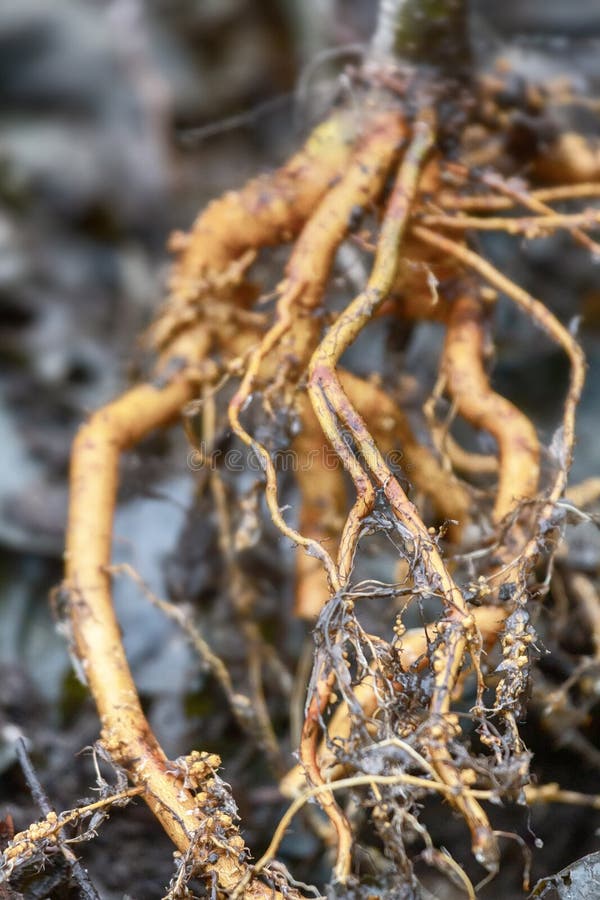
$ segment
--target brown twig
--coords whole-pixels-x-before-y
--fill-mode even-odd
[[[15,746],[17,757],[30,792],[34,801],[46,818],[55,813],[36,773],[28,753],[26,743],[23,738],[19,738]],[[66,835],[62,827],[56,834],[56,840],[61,852],[74,879],[79,888],[81,897],[85,900],[100,900],[99,896],[89,877],[88,873],[74,853],[65,843]]]

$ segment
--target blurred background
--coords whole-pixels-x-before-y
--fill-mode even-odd
[[[20,731],[29,737],[45,784],[57,806],[70,806],[91,780],[89,761],[73,766],[73,753],[96,738],[98,720],[71,670],[64,638],[56,631],[47,600],[49,590],[60,581],[67,494],[66,485],[70,441],[85,414],[120,392],[143,363],[136,341],[163,297],[168,260],[164,247],[171,228],[187,228],[206,200],[285,159],[338,90],[333,79],[372,34],[377,4],[369,0],[10,0],[0,4],[0,741],[0,817],[11,811],[19,828],[35,815],[14,762],[13,740]],[[489,68],[497,56],[508,56],[517,70],[537,79],[567,72],[584,94],[600,95],[600,6],[596,0],[507,0],[502,5],[480,0],[472,5],[472,32],[478,65]],[[135,454],[125,462],[127,476],[117,523],[117,558],[134,562],[157,593],[186,593],[190,575],[178,570],[174,550],[184,528],[194,484],[177,438],[156,440],[146,449],[143,472]],[[117,601],[138,683],[151,702],[152,720],[172,754],[203,743],[223,727],[223,720],[209,725],[185,702],[190,683],[201,678],[181,642],[129,587],[117,584]],[[592,385],[600,367],[600,273],[581,251],[549,240],[533,242],[514,268],[514,276],[561,312],[585,310]],[[144,852],[149,815],[138,807],[116,818],[87,852],[103,897],[122,897],[125,884],[133,897],[150,900],[170,878],[170,847],[158,834],[153,861]],[[527,403],[536,408],[543,426],[556,359],[536,359],[529,334],[511,341],[500,361],[498,380],[514,393],[526,365]],[[593,388],[588,388],[582,409],[576,477],[592,473],[597,457]],[[107,842],[127,844],[131,852],[111,857],[110,872],[102,866]],[[196,533],[194,579],[208,549]],[[510,266],[511,244],[498,241],[492,251]],[[28,896],[64,896],[51,882]],[[598,113],[576,122],[584,130],[594,130]],[[590,841],[582,822],[582,842]]]

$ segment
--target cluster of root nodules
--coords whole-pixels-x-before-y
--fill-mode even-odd
[[[571,568],[564,546],[555,564],[567,514],[582,517],[599,494],[593,481],[566,495],[585,362],[573,330],[477,251],[480,230],[515,234],[515,254],[522,240],[564,231],[593,254],[600,212],[591,205],[600,190],[583,144],[558,134],[552,165],[539,158],[534,139],[519,172],[545,172],[557,185],[511,178],[510,108],[495,105],[493,83],[484,90],[485,123],[469,121],[474,104],[448,98],[409,72],[380,72],[359,78],[352,110],[332,114],[285,167],[215,201],[200,215],[190,234],[173,236],[177,260],[167,301],[149,336],[161,357],[158,389],[168,391],[172,379],[187,379],[192,405],[184,408],[202,480],[211,496],[232,597],[258,678],[247,696],[234,688],[226,669],[188,620],[182,623],[232,704],[236,716],[279,771],[289,740],[274,730],[260,685],[260,668],[283,673],[281,661],[252,621],[257,598],[246,582],[239,555],[278,529],[282,547],[295,546],[295,613],[315,625],[312,675],[292,693],[305,699],[298,765],[282,777],[281,790],[293,801],[263,856],[251,866],[237,839],[229,847],[215,837],[209,859],[194,861],[194,871],[236,896],[301,896],[304,890],[275,858],[291,818],[303,808],[329,857],[339,896],[360,886],[362,860],[397,892],[416,888],[415,859],[441,870],[473,897],[474,887],[458,862],[433,844],[421,811],[438,802],[461,818],[483,877],[499,870],[499,846],[490,816],[491,804],[561,801],[563,790],[530,786],[530,755],[518,732],[529,694],[548,712],[536,694],[535,659],[561,637],[546,624],[542,646],[536,634],[543,601],[559,577],[561,604],[589,622],[593,645],[565,689],[553,692],[553,703],[585,746],[579,727],[594,699],[570,688],[592,670],[600,649],[598,597],[590,577]],[[569,363],[569,377],[556,404],[556,431],[550,447],[543,446],[531,418],[492,387],[495,303],[514,303],[545,340],[557,344]],[[424,358],[422,367],[404,374],[402,344],[427,319],[443,335],[438,359]],[[254,285],[256,254],[264,248],[291,241],[289,259],[273,296]],[[254,462],[254,484],[235,476],[232,456],[219,450],[228,433]],[[186,812],[205,836],[215,818],[193,802],[203,792],[200,784]],[[388,333],[389,356],[373,352],[369,330]],[[129,423],[124,401],[115,414],[117,440]],[[139,388],[130,415],[139,418],[146,396]],[[104,715],[104,728],[119,745],[118,725]],[[140,426],[120,441],[121,448],[144,436]],[[74,641],[85,628],[73,603]],[[171,410],[165,402],[164,422],[183,407],[179,394]],[[178,837],[178,848],[192,860],[195,848]],[[538,105],[536,116],[544,116],[544,96],[531,91]],[[95,698],[107,709],[101,682]]]

